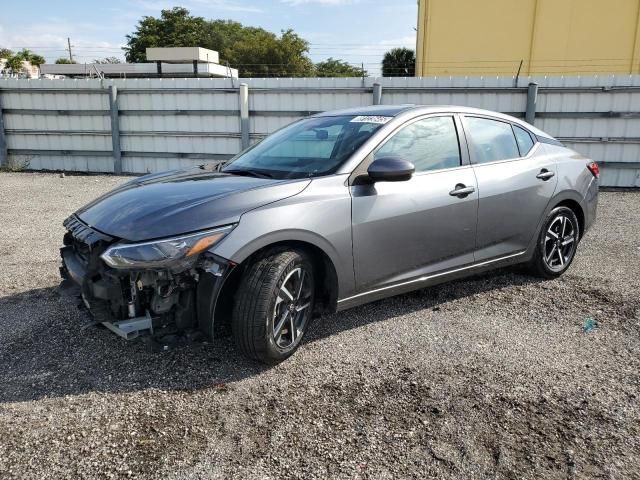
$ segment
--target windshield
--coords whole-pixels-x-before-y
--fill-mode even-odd
[[[333,173],[376,131],[392,117],[374,116],[333,116],[309,118],[294,123],[272,134],[256,145],[240,154],[222,169],[224,173],[249,174],[280,179],[314,177]]]

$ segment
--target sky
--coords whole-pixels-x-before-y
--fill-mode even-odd
[[[316,62],[330,57],[339,58],[354,64],[364,63],[364,68],[372,75],[379,74],[382,55],[386,50],[395,47],[415,48],[417,13],[417,0],[158,0],[64,0],[0,0],[0,46],[16,50],[28,48],[42,55],[50,62],[62,56],[67,56],[67,37],[71,37],[72,51],[76,60],[82,63],[109,56],[124,58],[121,48],[126,42],[126,34],[133,32],[138,21],[144,16],[159,16],[162,9],[183,5],[193,14],[210,19],[230,19],[278,33],[282,30],[290,28],[310,42],[310,57]]]

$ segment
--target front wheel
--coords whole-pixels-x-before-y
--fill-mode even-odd
[[[532,273],[545,278],[556,278],[566,271],[572,262],[575,255],[580,233],[579,225],[576,215],[570,208],[561,206],[553,209],[546,218],[538,240],[534,254],[529,265]]]
[[[274,251],[256,260],[248,266],[242,277],[235,299],[232,320],[232,331],[237,346],[248,357],[267,363],[273,364],[285,360],[298,348],[310,321],[314,304],[314,276],[313,265],[305,254],[295,251]]]

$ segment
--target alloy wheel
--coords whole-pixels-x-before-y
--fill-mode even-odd
[[[312,299],[311,283],[305,270],[301,267],[297,267],[287,274],[278,292],[273,314],[273,338],[277,346],[284,349],[288,348],[294,345],[303,331],[309,316],[309,309]]]
[[[577,232],[571,219],[567,216],[563,214],[558,214],[549,224],[545,235],[543,252],[546,265],[553,271],[557,272],[563,270],[571,261],[575,253],[577,240]]]

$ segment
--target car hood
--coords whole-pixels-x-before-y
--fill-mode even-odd
[[[135,179],[104,195],[77,211],[76,216],[86,224],[105,234],[130,241],[139,241],[172,236],[238,222],[243,213],[275,201],[298,194],[311,182],[307,179],[289,180],[276,180],[233,175],[224,173],[197,170],[193,171],[177,171],[149,175]]]

